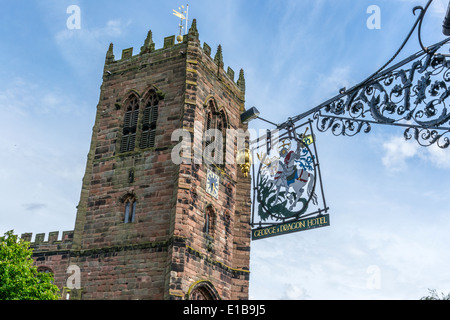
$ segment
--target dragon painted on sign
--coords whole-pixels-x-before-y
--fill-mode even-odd
[[[317,196],[314,190],[315,186],[315,172],[314,157],[311,153],[308,145],[311,141],[304,139],[293,139],[297,144],[295,149],[291,151],[292,145],[292,140],[288,139],[284,139],[279,142],[277,149],[279,156],[275,156],[271,158],[266,154],[258,155],[261,165],[258,180],[258,198],[259,206],[258,213],[263,221],[271,217],[278,219],[299,218],[307,209],[310,201],[317,206]],[[306,197],[304,194],[306,188]]]

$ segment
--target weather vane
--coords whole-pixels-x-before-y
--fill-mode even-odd
[[[173,10],[173,15],[174,15],[180,18],[179,33],[178,37],[177,35],[177,40],[178,42],[182,42],[183,38],[183,33],[182,35],[183,30],[183,26],[184,28],[185,27],[185,34],[188,33],[188,29],[187,31],[188,25],[188,14],[189,6],[187,3],[186,8],[182,5],[182,6],[178,8],[180,12],[179,12],[174,9]],[[185,26],[183,24],[185,20]]]

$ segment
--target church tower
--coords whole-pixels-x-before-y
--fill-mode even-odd
[[[180,140],[173,141],[172,135],[177,129],[192,138],[192,154],[205,149],[211,141],[194,139],[194,133],[215,128],[225,133],[229,129],[248,129],[240,122],[240,114],[244,111],[245,81],[242,69],[236,81],[233,69],[225,69],[220,45],[215,56],[211,58],[211,48],[205,43],[201,47],[195,19],[188,33],[179,43],[175,43],[175,36],[164,38],[164,48],[156,49],[150,31],[138,54],[133,54],[133,48],[123,50],[121,58],[116,60],[112,43],[107,52],[99,101],[74,230],[51,255],[51,243],[46,246],[34,244],[38,265],[49,268],[54,272],[57,284],[64,287],[70,273],[66,269],[69,265],[79,269],[79,298],[84,299],[248,299],[250,242],[250,178],[244,176],[236,163],[216,163],[205,158],[200,161],[174,162],[175,149]],[[227,141],[228,148],[237,148],[237,143]],[[64,252],[65,257],[56,258],[58,252]],[[222,151],[214,150],[213,155]]]

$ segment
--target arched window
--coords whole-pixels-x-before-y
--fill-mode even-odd
[[[42,273],[49,273],[53,274],[54,273],[52,269],[48,267],[42,266],[37,268],[37,272]]]
[[[204,146],[205,154],[204,154],[207,159],[212,160],[215,164],[219,165],[223,165],[225,162],[226,140],[225,142],[226,134],[227,124],[225,112],[222,109],[219,113],[214,99],[210,99],[205,106],[205,124],[204,122],[205,134],[206,134]]]
[[[48,267],[44,266],[41,266],[37,268],[37,272],[40,273],[44,273],[54,275],[54,273],[52,269]],[[52,279],[51,281],[52,285],[54,282]]]
[[[187,294],[187,299],[190,300],[220,300],[220,297],[217,291],[213,285],[210,281],[198,281],[192,285]]]
[[[155,146],[156,129],[156,125],[158,117],[158,109],[159,99],[157,94],[152,90],[147,100],[144,111],[144,116],[142,130],[142,135],[140,143],[140,147],[141,149],[153,147]]]
[[[124,213],[124,223],[132,223],[135,221],[136,205],[136,200],[134,196],[130,196],[126,198],[124,202],[125,206]]]
[[[214,298],[207,289],[203,287],[200,287],[195,289],[191,292],[190,299],[191,300],[215,300]]]
[[[214,117],[215,111],[215,106],[213,100],[210,100],[207,104],[205,110],[205,125],[204,123],[205,132],[211,129],[216,129],[215,122],[215,115]],[[205,143],[205,147],[209,146],[214,140],[213,136],[210,141],[210,139],[206,139]]]
[[[224,167],[226,163],[226,130],[228,129],[228,125],[226,115],[224,110],[223,109],[218,113],[216,121],[217,125],[217,129],[221,132],[222,136],[222,161],[218,164],[222,167]]]
[[[214,232],[215,226],[215,211],[211,204],[206,207],[205,214],[205,222],[203,232],[204,230],[205,234],[212,236]]]
[[[133,151],[135,147],[136,134],[139,112],[139,100],[136,95],[132,94],[129,98],[126,105],[121,143],[120,150],[121,153],[131,151]]]

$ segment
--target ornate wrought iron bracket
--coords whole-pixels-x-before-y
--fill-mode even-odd
[[[362,85],[356,87],[341,97],[337,97],[314,112],[313,117],[316,121],[317,129],[322,132],[332,129],[332,134],[352,136],[362,131],[366,133],[371,130],[371,124],[381,124],[406,127],[404,134],[406,139],[415,139],[423,146],[428,146],[435,143],[442,148],[447,148],[450,144],[448,135],[450,131],[450,113],[447,108],[446,100],[450,94],[450,61],[437,51],[450,40],[448,39],[444,41],[427,48],[427,52],[423,51],[403,61],[399,66],[395,66],[384,71],[373,77]]]
[[[407,140],[413,139],[423,146],[437,145],[441,148],[447,148],[450,144],[450,111],[447,106],[447,99],[450,95],[450,55],[442,51],[450,41],[450,37],[429,47],[424,47],[421,36],[421,28],[424,16],[433,0],[429,0],[425,7],[418,6],[413,8],[413,13],[421,11],[408,35],[398,50],[386,64],[366,79],[348,90],[344,88],[340,90],[339,94],[310,110],[291,118],[287,121],[276,126],[278,130],[292,128],[295,123],[308,117],[312,116],[316,124],[317,129],[322,132],[330,130],[335,135],[353,136],[361,132],[367,133],[371,131],[371,125],[378,124],[405,127],[404,136]],[[418,29],[418,38],[421,50],[391,67],[387,68],[402,50],[416,29]]]

